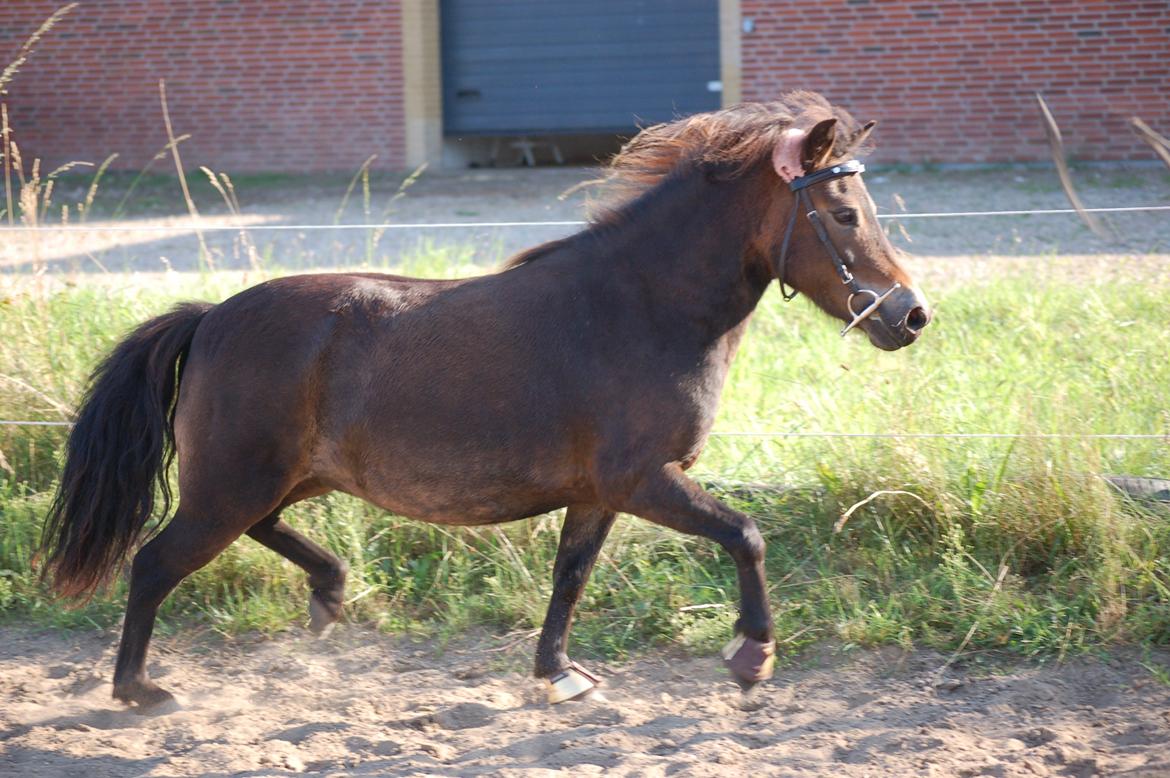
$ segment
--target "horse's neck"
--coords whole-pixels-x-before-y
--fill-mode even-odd
[[[628,215],[612,269],[640,287],[640,299],[652,307],[651,316],[680,335],[690,332],[697,341],[710,347],[729,346],[733,351],[770,278],[763,272],[751,272],[744,260],[765,204],[759,181],[749,174],[732,181],[713,182],[697,172],[686,180],[671,182],[639,203],[636,211]]]

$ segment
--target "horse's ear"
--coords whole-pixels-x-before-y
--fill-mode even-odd
[[[869,121],[862,126],[852,137],[850,143],[850,148],[856,148],[861,146],[866,140],[876,125],[877,121]]]
[[[836,118],[830,118],[818,122],[809,132],[804,142],[801,160],[805,172],[811,172],[825,166],[831,157],[835,140]]]
[[[773,150],[772,159],[774,169],[781,179],[788,183],[803,174],[802,158],[804,146],[808,135],[807,131],[795,128],[789,128],[781,136]]]

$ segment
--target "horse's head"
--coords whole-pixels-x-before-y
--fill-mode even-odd
[[[895,350],[914,342],[931,319],[929,305],[898,261],[898,250],[892,246],[877,219],[874,204],[860,175],[865,167],[851,157],[873,129],[873,122],[848,130],[834,117],[822,119],[806,129],[795,126],[784,131],[774,145],[771,157],[775,185],[761,240],[774,277],[779,281],[786,300],[800,291],[822,309],[846,323],[842,335],[855,327],[864,330],[872,343],[885,350]]]

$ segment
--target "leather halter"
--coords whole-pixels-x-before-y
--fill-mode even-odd
[[[790,290],[784,280],[787,254],[791,237],[794,231],[798,213],[803,209],[816,234],[826,250],[842,283],[848,287],[851,293],[846,304],[852,319],[841,332],[842,337],[874,313],[891,294],[902,286],[897,281],[885,292],[879,295],[872,290],[863,288],[858,284],[827,233],[822,219],[810,199],[807,190],[812,186],[848,175],[861,174],[866,168],[859,160],[849,160],[844,162],[823,168],[793,179],[790,183],[790,190],[795,193],[795,200],[785,233],[776,267],[776,273],[785,302],[794,299],[798,293],[794,288]],[[860,295],[868,295],[873,299],[862,311],[854,311],[853,299]]]

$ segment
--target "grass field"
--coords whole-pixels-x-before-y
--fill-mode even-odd
[[[786,651],[826,638],[852,645],[899,643],[971,650],[999,648],[1037,656],[1062,655],[1115,641],[1170,644],[1170,509],[1121,498],[1098,474],[1170,475],[1170,451],[1165,440],[788,438],[716,435],[696,470],[715,492],[757,518],[769,543],[767,564],[779,640]],[[784,431],[1065,433],[1170,432],[1170,333],[1165,325],[1165,284],[1107,276],[1088,283],[1038,267],[997,280],[958,283],[936,291],[936,322],[916,347],[894,354],[879,353],[860,337],[840,340],[835,326],[804,301],[785,306],[775,294],[767,295],[734,366],[716,429],[726,433]],[[550,515],[497,528],[449,529],[412,523],[338,494],[296,505],[286,516],[349,560],[352,570],[348,616],[389,629],[442,636],[473,624],[503,630],[539,627],[549,589],[559,516]],[[10,278],[0,296],[0,419],[66,419],[95,360],[130,326],[181,299],[220,300],[258,277],[224,273],[100,278],[75,287],[57,278]],[[668,641],[706,652],[727,638],[737,598],[733,565],[715,545],[623,517],[608,542],[582,604],[574,636],[580,650],[614,656]],[[30,559],[58,469],[61,428],[0,428],[0,606],[7,617],[61,624],[114,624],[121,614],[125,586],[73,611],[49,600],[30,570]],[[163,629],[195,621],[227,634],[286,630],[303,619],[308,592],[301,571],[246,538],[183,585],[164,607]],[[423,255],[407,271],[451,275],[464,270]],[[839,533],[833,527],[849,507],[879,490],[891,490],[854,511]]]
[[[713,436],[696,475],[735,506],[756,516],[770,545],[766,560],[782,649],[831,638],[847,645],[909,643],[956,649],[1004,648],[1027,655],[1060,655],[1115,641],[1170,644],[1170,510],[1119,497],[1099,476],[1110,472],[1146,476],[1170,475],[1170,446],[1166,441]],[[786,306],[769,294],[735,363],[717,427],[722,432],[1170,433],[1170,329],[1165,326],[1166,271],[1084,274],[1077,257],[1043,256],[1013,228],[1002,240],[979,222],[917,225],[918,251],[1029,254],[1008,273],[972,269],[969,262],[941,273],[935,322],[921,342],[904,353],[882,354],[859,337],[841,341],[834,326],[804,302]],[[350,560],[350,616],[392,630],[442,636],[476,623],[500,630],[529,629],[540,624],[557,540],[558,515],[479,530],[421,526],[337,494],[292,507],[286,515],[300,527]],[[0,277],[0,419],[67,420],[98,358],[134,324],[184,298],[219,299],[276,272],[267,255],[247,273],[38,275],[45,268],[38,237],[8,246],[12,266],[37,271]],[[727,639],[737,597],[731,561],[714,545],[629,519],[620,520],[591,579],[573,635],[580,648],[612,656],[666,641],[705,651]],[[31,567],[66,432],[61,428],[0,426],[0,612],[4,617],[59,625],[111,625],[120,618],[125,584],[78,610],[47,597]],[[226,634],[283,631],[304,618],[307,590],[300,570],[246,539],[192,578],[164,606],[162,629],[195,622]],[[175,180],[158,176],[171,160],[139,174],[111,172],[98,193],[106,165],[39,175],[19,160],[6,130],[3,154],[16,162],[16,201],[5,203],[4,220],[31,224],[175,213]],[[902,181],[896,170],[885,185],[916,192],[918,211],[944,200],[953,209],[987,208],[988,188],[968,185],[979,175]],[[312,181],[310,185],[354,193],[350,209],[368,222],[407,204],[396,179],[371,207],[370,179]],[[1088,194],[1140,203],[1165,177],[1100,174]],[[997,208],[1046,205],[1028,187],[1054,185],[1018,176],[996,178],[991,188]],[[1030,241],[1055,254],[1071,239],[1073,253],[1103,248],[1050,222],[1027,222]],[[237,211],[231,183],[191,173],[192,195],[202,209]],[[422,275],[454,275],[470,270],[451,262],[464,251],[424,251],[396,271]],[[441,201],[455,214],[407,211],[407,218],[448,220],[466,216],[447,192],[436,191],[415,201]],[[73,6],[52,15],[0,76],[1,88],[39,39]],[[67,258],[86,268],[103,249],[80,243]],[[281,190],[291,181],[239,178],[242,188]],[[1150,228],[1139,244],[1165,246],[1164,226]],[[377,263],[372,239],[355,256]],[[161,267],[157,245],[143,267]],[[333,219],[342,219],[349,194],[342,197]]]

